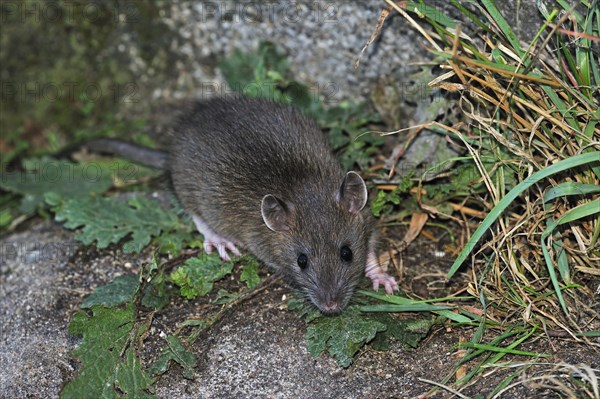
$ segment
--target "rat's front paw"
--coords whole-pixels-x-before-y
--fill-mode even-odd
[[[216,247],[216,249],[221,259],[228,261],[231,259],[227,252],[228,250],[235,256],[241,256],[240,252],[234,243],[223,238],[217,234],[205,223],[197,216],[193,214],[192,218],[199,232],[204,236],[204,240],[203,244],[204,250],[207,254],[211,254]]]
[[[391,294],[398,289],[398,285],[394,277],[391,276],[379,269],[379,271],[370,271],[365,274],[372,280],[374,290],[378,290],[380,284],[384,287],[387,294]]]
[[[366,277],[370,278],[373,284],[373,289],[376,290],[379,288],[379,284],[383,286],[387,294],[392,294],[396,290],[398,290],[398,285],[394,278],[386,273],[379,265],[379,263],[375,254],[369,254],[366,268],[365,273]]]
[[[233,242],[225,241],[218,236],[216,241],[214,236],[212,239],[205,239],[203,244],[205,252],[208,254],[212,253],[215,248],[216,248],[219,255],[222,260],[228,261],[231,259],[227,251],[228,250],[235,256],[240,256],[241,254],[240,252]]]

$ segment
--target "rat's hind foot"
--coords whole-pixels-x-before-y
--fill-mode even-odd
[[[226,250],[228,250],[235,256],[241,256],[240,252],[234,243],[221,237],[216,233],[197,216],[192,214],[192,218],[200,234],[202,234],[204,238],[203,247],[204,245],[204,251],[208,254],[212,253],[215,248],[216,248],[220,258],[226,261],[230,261],[230,257]]]
[[[380,284],[384,287],[387,294],[391,294],[398,289],[398,285],[394,278],[383,271],[379,264],[378,260],[374,252],[370,252],[368,256],[367,263],[365,271],[365,275],[372,280],[374,290],[377,290]]]

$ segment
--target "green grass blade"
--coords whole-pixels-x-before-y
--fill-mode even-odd
[[[600,215],[597,219],[595,224],[596,226],[595,230],[594,230],[590,244],[591,248],[595,246],[598,239],[599,236],[600,238]]]
[[[568,284],[571,282],[570,273],[570,269],[566,252],[563,247],[563,242],[559,239],[553,242],[554,251],[557,255],[557,265],[561,278],[564,282]]]
[[[495,4],[493,0],[482,0],[481,2],[485,8],[491,16],[493,21],[495,21],[500,29],[504,35],[508,40],[513,48],[522,59],[524,52],[522,49],[520,42],[517,36],[511,28],[498,9]]]
[[[458,347],[465,347],[469,348],[480,349],[491,352],[496,352],[506,354],[520,355],[524,356],[537,357],[550,357],[550,354],[542,354],[531,352],[517,350],[499,347],[483,344],[475,344],[470,342],[458,343]]]
[[[554,268],[552,260],[548,251],[547,246],[542,240],[542,250],[543,254],[547,267],[552,284],[562,309],[566,316],[568,312],[561,290]]]
[[[452,296],[448,297],[436,298],[424,300],[414,300],[407,298],[389,294],[383,294],[373,291],[361,290],[357,290],[357,293],[377,299],[386,302],[394,304],[406,304],[425,303],[446,302],[450,301],[467,300],[472,300],[472,297],[468,296]]]
[[[408,1],[406,6],[406,10],[416,12],[421,16],[423,16],[427,19],[436,22],[444,27],[454,29],[456,26],[456,22],[452,19],[443,14],[440,8],[431,7],[421,2]]]
[[[437,314],[458,323],[473,323],[474,320],[471,319],[461,314],[454,313],[453,311],[447,310],[442,310],[434,312]]]
[[[564,10],[568,10],[570,14],[570,15],[574,16],[576,20],[578,25],[580,25],[580,26],[584,24],[584,19],[582,15],[576,11],[575,12],[575,7],[567,1],[565,0],[557,0],[557,2]]]
[[[575,182],[566,182],[554,187],[553,187],[546,192],[543,199],[544,203],[548,202],[556,198],[564,196],[581,195],[596,193],[600,192],[600,186],[592,184],[586,184]]]
[[[563,214],[557,221],[557,225],[561,225],[567,223],[596,214],[600,214],[600,199],[596,199],[592,201],[584,204],[583,204],[571,209]],[[542,234],[542,238],[546,237],[550,234],[545,232]]]
[[[451,306],[434,305],[424,304],[415,304],[395,305],[391,304],[387,305],[383,304],[381,305],[366,305],[359,308],[361,312],[430,312],[442,310],[449,310],[454,308]]]
[[[553,103],[562,117],[558,119],[566,119],[567,123],[573,128],[575,132],[580,133],[580,128],[577,122],[571,113],[571,108],[568,106],[561,100],[552,87],[545,85],[540,85],[548,97]]]
[[[594,36],[600,36],[600,8],[596,6],[594,10],[593,8],[591,11],[590,23],[587,31],[585,32]],[[597,88],[600,83],[600,56],[597,56],[591,61],[592,73]],[[596,22],[594,27],[594,18]]]
[[[451,2],[462,14],[466,16],[470,19],[476,24],[484,31],[489,32],[489,28],[484,22],[480,21],[476,15],[468,9],[463,6],[459,1],[455,0],[451,0]]]
[[[473,250],[476,244],[483,235],[514,200],[522,193],[530,187],[540,181],[554,174],[580,166],[600,161],[600,152],[596,151],[594,152],[577,155],[561,161],[537,172],[533,174],[520,183],[511,190],[505,196],[490,212],[475,231],[465,246],[461,251],[448,272],[448,278],[452,277],[467,257]]]
[[[600,214],[600,199],[595,200],[590,202],[569,210],[556,221],[550,221],[547,227],[544,231],[541,237],[542,243],[542,250],[552,284],[560,303],[564,313],[568,316],[568,311],[561,290],[558,279],[555,272],[553,263],[548,250],[548,245],[544,242],[552,233],[555,228],[560,225],[589,216],[596,214]]]

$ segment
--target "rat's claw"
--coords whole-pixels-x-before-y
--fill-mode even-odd
[[[227,241],[225,241],[217,245],[219,255],[220,255],[221,259],[227,261],[231,260],[231,258],[227,252],[228,249],[234,256],[240,256],[241,254],[233,242]]]
[[[379,287],[379,280],[377,279],[372,279],[372,287],[374,291],[377,291]],[[368,277],[370,277],[369,275]]]
[[[234,256],[240,256],[241,254],[240,252],[236,246],[233,242],[228,242],[225,244],[226,248],[230,250]]]
[[[398,286],[394,278],[386,274],[386,276],[385,274],[386,280],[384,284],[386,293],[389,294],[393,294],[394,290],[398,290]]]
[[[217,246],[217,247],[219,255],[222,260],[229,261],[230,259],[230,258],[226,250],[227,248],[227,244],[221,244]]]
[[[212,243],[208,241],[204,241],[203,246],[206,253],[206,254],[210,254],[213,252],[214,248],[214,247]]]

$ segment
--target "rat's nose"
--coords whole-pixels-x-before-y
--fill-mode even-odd
[[[323,306],[323,310],[328,313],[333,313],[338,311],[339,309],[339,307],[337,301],[331,300],[326,302],[325,302]]]

